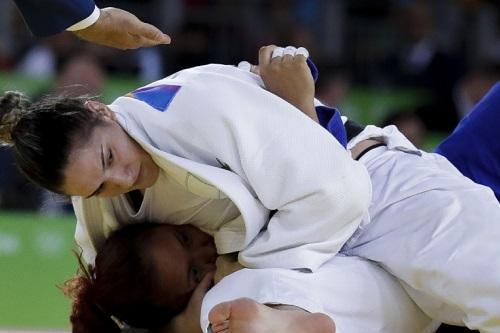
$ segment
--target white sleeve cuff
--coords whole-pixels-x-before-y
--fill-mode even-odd
[[[71,26],[66,29],[68,31],[75,31],[84,29],[95,23],[98,19],[100,15],[100,11],[98,7],[96,5],[91,15],[86,18],[83,20]]]

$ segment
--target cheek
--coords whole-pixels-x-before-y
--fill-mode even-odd
[[[171,306],[176,312],[180,312],[186,308],[188,304],[192,294],[192,292],[185,294],[183,294],[175,296],[175,300],[172,304]]]
[[[123,140],[120,145],[120,149],[122,158],[126,159],[126,161],[133,162],[137,162],[144,159],[147,155],[145,151],[134,141],[131,138],[127,137],[127,140]]]
[[[62,192],[69,195],[87,195],[91,193],[93,189],[93,187],[97,188],[96,181],[97,183],[99,179],[99,175],[94,171],[90,165],[71,165],[64,171],[63,176]],[[90,160],[90,158],[82,157],[81,161],[86,161]]]

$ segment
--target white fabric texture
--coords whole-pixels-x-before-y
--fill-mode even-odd
[[[161,171],[158,179],[153,186],[145,190],[143,202],[137,210],[131,205],[130,201],[124,196],[117,196],[109,200],[111,207],[116,219],[116,223],[112,224],[112,229],[119,227],[118,221],[127,221],[127,223],[138,223],[146,220],[151,221],[168,221],[172,224],[184,224],[194,220],[198,221],[197,226],[203,231],[211,235],[213,235],[221,225],[237,218],[240,216],[238,209],[229,199],[211,199],[195,195],[185,189],[184,185],[179,183],[173,178],[168,176],[165,172]]]
[[[362,226],[346,244],[341,253],[367,258],[374,261],[401,280],[404,287],[417,304],[430,316],[441,321],[453,324],[466,325],[470,328],[491,333],[500,331],[500,206],[491,189],[474,183],[462,175],[443,156],[418,151],[393,125],[382,129],[372,126],[353,139],[358,141],[368,137],[380,137],[387,143],[388,147],[380,147],[369,152],[359,160],[367,166],[373,185],[373,201],[370,207],[371,222]]]
[[[100,10],[96,5],[92,13],[86,18],[79,22],[78,22],[71,26],[66,29],[68,31],[76,31],[84,29],[90,26],[96,22],[99,18],[100,16]]]
[[[333,256],[353,233],[366,215],[371,196],[371,184],[364,166],[350,158],[349,154],[329,133],[282,99],[262,89],[263,84],[259,77],[231,66],[209,65],[182,71],[150,85],[181,85],[180,89],[166,111],[160,112],[144,102],[128,97],[120,97],[111,105],[124,129],[148,152],[163,171],[184,186],[186,190],[201,197],[215,199],[230,198],[242,215],[222,226],[213,234],[219,254],[240,251],[239,262],[248,267],[308,268],[313,271]],[[76,236],[78,244],[83,247],[85,259],[92,262],[95,253],[111,230],[124,221],[118,221],[110,199],[74,197],[73,202],[78,220]],[[227,164],[233,172],[220,168],[220,162]],[[268,223],[269,209],[277,211]],[[195,225],[198,221],[185,221]]]
[[[209,324],[207,315],[213,307],[219,303],[243,297],[247,297],[263,304],[283,304],[296,306],[312,313],[319,312],[329,315],[335,322],[338,333],[358,333],[362,332],[379,333],[420,333],[435,332],[440,323],[432,320],[422,312],[408,296],[396,280],[380,268],[365,260],[355,257],[336,256],[313,273],[306,273],[292,270],[276,269],[243,269],[224,278],[207,293],[203,301],[200,322],[202,328],[206,333]]]

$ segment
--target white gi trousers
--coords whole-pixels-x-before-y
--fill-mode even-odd
[[[296,306],[312,313],[319,312],[329,315],[335,322],[338,333],[434,333],[440,323],[432,320],[421,311],[409,297],[394,278],[372,263],[360,258],[336,256],[311,274],[293,270],[273,268],[259,269],[243,269],[224,278],[207,293],[203,301],[201,316],[201,327],[205,333],[209,328],[208,314],[213,307],[219,303],[243,297],[247,297],[264,304],[284,304]]]
[[[359,141],[367,137],[381,137],[389,146],[376,148],[361,157],[360,161],[365,164],[370,174],[373,188],[373,201],[369,210],[371,222],[364,224],[345,245],[341,252],[347,255],[359,256],[376,262],[399,279],[406,290],[423,311],[433,318],[447,323],[463,325],[485,332],[500,332],[500,206],[490,188],[476,184],[460,174],[458,170],[442,156],[418,151],[410,144],[404,144],[404,138],[394,127],[381,129],[370,126],[353,140]]]

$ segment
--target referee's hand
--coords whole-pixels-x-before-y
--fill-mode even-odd
[[[83,39],[90,42],[120,49],[134,49],[142,47],[148,47],[163,44],[170,44],[171,38],[154,26],[143,22],[134,15],[118,8],[109,7],[100,10],[100,15],[98,20],[90,26],[81,30],[73,31],[74,34]]]

